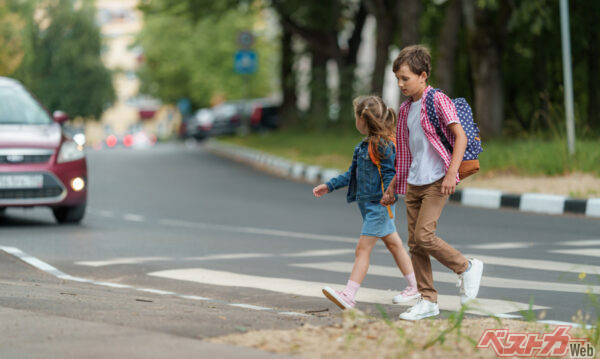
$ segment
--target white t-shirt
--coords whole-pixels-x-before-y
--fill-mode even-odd
[[[425,185],[433,183],[445,176],[446,172],[444,163],[441,157],[427,138],[421,124],[421,100],[411,103],[407,121],[407,125],[409,130],[409,146],[412,156],[412,160],[407,181],[410,185]]]

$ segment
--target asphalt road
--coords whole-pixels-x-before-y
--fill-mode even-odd
[[[345,191],[338,191],[316,200],[311,193],[312,185],[275,177],[237,163],[214,156],[201,147],[189,148],[181,144],[163,144],[147,150],[103,150],[89,153],[89,211],[80,226],[57,226],[48,209],[10,209],[0,220],[0,246],[16,248],[70,275],[95,281],[128,285],[129,290],[87,283],[84,288],[107,300],[130,290],[133,301],[141,288],[168,291],[166,295],[142,292],[166,306],[168,315],[120,321],[93,314],[102,308],[91,305],[73,313],[60,306],[60,295],[51,306],[0,295],[0,307],[16,310],[35,310],[50,315],[114,324],[186,337],[207,337],[261,328],[290,328],[304,323],[329,324],[339,320],[339,311],[319,293],[323,283],[343,288],[352,266],[354,247],[362,224],[356,204],[345,204]],[[438,225],[438,235],[465,253],[482,259],[485,265],[479,310],[494,314],[517,315],[533,301],[534,314],[547,320],[572,322],[578,310],[596,315],[598,309],[590,308],[587,290],[600,294],[600,220],[574,216],[555,216],[530,214],[509,210],[488,210],[448,204]],[[358,309],[378,313],[375,303],[381,303],[390,316],[396,316],[408,307],[389,304],[392,297],[406,285],[384,245],[379,243],[372,255],[370,271],[358,295]],[[441,309],[456,310],[459,301],[455,275],[434,261],[434,268]],[[197,308],[204,314],[202,324],[192,321],[187,325],[177,325],[179,305]],[[405,208],[400,202],[397,207],[396,222],[401,238],[406,239]],[[15,275],[4,274],[4,283],[16,283]],[[214,300],[185,299],[186,295]]]

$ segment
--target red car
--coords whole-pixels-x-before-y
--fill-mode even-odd
[[[45,206],[51,208],[58,223],[79,223],[85,215],[87,196],[87,167],[84,149],[65,134],[61,126],[68,118],[64,113],[56,111],[53,119],[34,97],[18,82],[12,79],[0,77],[0,212],[5,211],[7,207],[24,207]]]

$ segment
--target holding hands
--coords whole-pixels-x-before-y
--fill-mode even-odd
[[[314,196],[318,198],[329,192],[329,190],[326,184],[320,184],[313,189],[313,192]]]
[[[381,205],[386,206],[391,205],[395,203],[396,199],[394,195],[394,190],[392,186],[389,186],[385,193],[384,193],[380,202]]]

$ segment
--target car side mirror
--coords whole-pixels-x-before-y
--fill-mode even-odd
[[[69,118],[69,117],[65,112],[61,111],[54,111],[53,116],[53,120],[58,123],[62,125],[63,124],[70,119]]]

